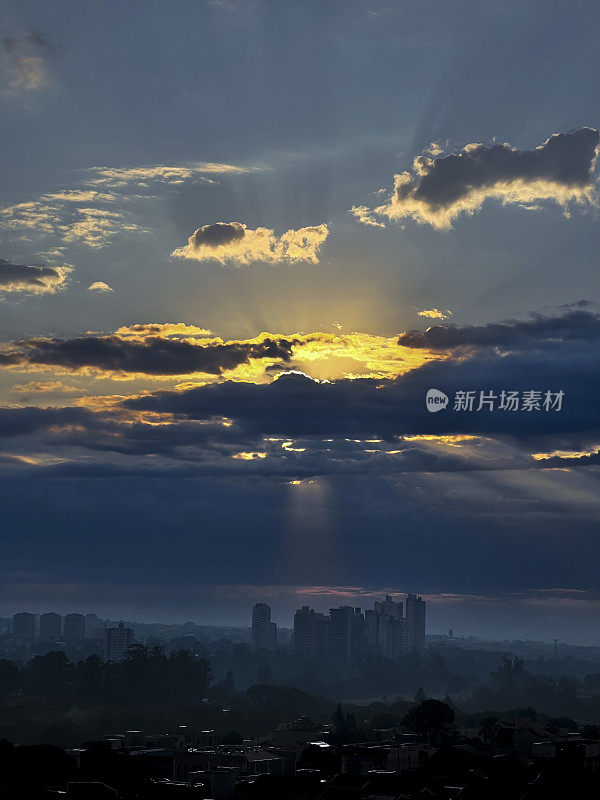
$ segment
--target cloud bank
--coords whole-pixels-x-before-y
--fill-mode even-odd
[[[256,359],[276,359],[285,363],[290,360],[294,346],[299,340],[262,336],[254,340],[225,342],[219,339],[203,340],[174,338],[170,335],[138,335],[126,328],[122,334],[80,336],[72,339],[37,337],[17,342],[7,356],[14,356],[14,362],[23,366],[53,366],[59,371],[91,373],[105,373],[125,376],[142,375],[154,376],[181,375],[196,373],[218,375]]]
[[[559,316],[532,315],[530,319],[524,321],[516,320],[478,325],[457,326],[453,325],[433,326],[424,331],[412,330],[400,335],[397,343],[405,347],[444,350],[467,346],[508,347],[519,347],[530,346],[536,343],[556,343],[567,340],[599,341],[600,337],[600,315],[589,311],[574,310]]]

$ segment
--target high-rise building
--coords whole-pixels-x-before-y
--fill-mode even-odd
[[[85,639],[91,640],[95,640],[97,637],[97,635],[99,620],[95,613],[89,613],[84,616],[84,633]]]
[[[392,617],[385,615],[380,617],[379,622],[379,648],[378,652],[384,657],[391,660],[398,660],[408,652],[408,644],[407,637],[406,620],[401,617]]]
[[[351,660],[352,663],[356,663],[364,656],[366,649],[366,638],[365,619],[361,609],[357,607],[354,611],[352,618]]]
[[[276,648],[277,644],[277,628],[276,624],[271,622],[271,607],[265,603],[258,603],[254,605],[252,613],[252,643],[254,651],[268,650],[272,650]]]
[[[366,632],[366,646],[368,651],[388,659],[396,660],[406,653],[408,648],[406,629],[406,621],[403,616],[403,602],[397,602],[388,594],[383,602],[374,602],[374,609],[369,611],[365,612]]]
[[[269,649],[275,651],[277,648],[277,626],[275,622],[271,622],[269,628]]]
[[[357,661],[363,655],[365,648],[365,619],[360,608],[354,608],[350,606],[343,606],[330,610],[329,649],[332,664],[339,666],[345,666]]]
[[[317,658],[324,658],[328,655],[330,648],[330,638],[331,624],[330,617],[322,613],[316,613],[316,654]]]
[[[407,637],[408,648],[409,652],[423,652],[425,649],[425,630],[426,604],[422,597],[415,594],[409,594],[406,599],[406,615]]]
[[[61,634],[62,618],[59,614],[51,612],[40,615],[40,626],[39,631],[40,639],[46,641],[51,641],[59,638]]]
[[[304,606],[295,612],[294,617],[294,651],[297,657],[304,658],[311,658],[316,656],[317,648],[317,616],[315,611],[308,606]]]
[[[27,641],[33,641],[35,630],[35,615],[27,612],[21,612],[13,615],[13,634],[14,638]]]
[[[328,617],[305,606],[295,612],[294,619],[294,650],[297,657],[324,658],[333,666],[342,667],[358,663],[366,653],[392,660],[399,660],[413,649],[421,653],[425,648],[425,602],[417,595],[408,595],[406,602],[407,617],[403,615],[404,604],[387,595],[383,601],[374,603],[374,608],[362,613],[360,608],[345,606],[331,609]]]
[[[134,636],[133,629],[125,627],[123,622],[119,622],[118,627],[107,628],[105,633],[104,652],[104,657],[105,661],[120,661],[133,642]]]
[[[85,617],[81,614],[72,613],[65,616],[63,622],[63,627],[64,637],[67,642],[80,642],[84,640],[85,636]]]
[[[322,658],[327,655],[329,647],[330,618],[324,614],[316,612],[308,606],[304,606],[295,612],[294,619],[294,653],[301,658]]]
[[[380,654],[379,645],[379,620],[380,616],[375,609],[367,609],[365,612],[365,642],[367,653]]]

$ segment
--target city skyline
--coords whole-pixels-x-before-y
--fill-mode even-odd
[[[4,620],[11,620],[14,631],[14,620],[19,617],[29,618],[24,622],[30,634],[22,638],[32,640],[43,639],[42,634],[45,618],[50,618],[48,624],[54,626],[55,638],[64,640],[64,620],[68,617],[81,618],[85,631],[84,639],[91,640],[98,638],[93,632],[99,624],[102,628],[100,639],[104,639],[104,630],[108,624],[116,627],[122,623],[132,628],[136,625],[188,626],[237,630],[246,630],[250,632],[250,642],[254,648],[253,619],[248,620],[247,608],[239,607],[235,617],[216,618],[199,614],[168,619],[164,617],[140,616],[127,617],[123,614],[99,614],[95,612],[60,612],[43,610],[35,612],[20,610],[11,614]],[[523,636],[508,623],[506,627],[500,628],[496,634],[487,634],[477,627],[467,628],[456,625],[457,615],[436,620],[435,613],[433,626],[430,621],[432,606],[429,596],[405,592],[369,593],[367,601],[364,595],[345,595],[346,599],[362,602],[363,606],[342,604],[336,607],[363,610],[366,616],[374,611],[365,606],[365,602],[372,605],[376,613],[383,613],[381,609],[389,604],[400,607],[400,616],[408,598],[417,598],[427,604],[427,635],[436,636],[450,635],[456,639],[491,641],[514,641],[520,639],[549,643],[561,642],[571,645],[586,645],[594,644],[576,637],[558,638],[554,635]],[[266,626],[275,626],[274,640],[277,644],[277,630],[285,631],[293,636],[296,615],[305,610],[324,619],[328,617],[332,605],[324,601],[315,608],[310,605],[301,605],[283,613],[280,606],[273,612],[271,605],[262,599],[249,608],[265,607],[267,611]],[[72,641],[80,641],[81,637],[76,637]],[[277,645],[265,649],[277,649]],[[389,653],[382,651],[387,658]]]

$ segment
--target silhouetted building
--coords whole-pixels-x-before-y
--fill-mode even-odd
[[[35,630],[35,615],[27,612],[21,612],[14,615],[13,620],[13,634],[14,638],[33,642]]]
[[[98,626],[100,622],[98,616],[94,613],[89,613],[84,616],[84,633],[85,639],[94,640],[98,639]]]
[[[133,629],[125,627],[123,622],[120,622],[118,627],[107,628],[105,634],[104,655],[105,661],[120,661],[133,642],[134,638]]]
[[[294,617],[294,650],[297,657],[307,657],[311,658],[316,656],[317,646],[317,629],[316,612],[308,606],[304,606],[295,612]]]
[[[426,604],[422,597],[415,594],[409,594],[406,599],[406,616],[408,647],[409,652],[423,652],[425,649],[425,626]]]
[[[357,662],[364,656],[366,649],[366,641],[365,618],[360,608],[355,608],[352,618],[351,659],[352,664]]]
[[[49,641],[57,639],[61,636],[62,618],[59,614],[51,612],[40,615],[40,625],[39,634],[41,640]]]
[[[330,610],[328,617],[305,606],[295,612],[294,619],[294,650],[297,657],[327,657],[328,661],[334,666],[343,666],[358,662],[365,653],[372,653],[387,659],[398,660],[411,651],[422,652],[425,648],[425,602],[418,595],[408,595],[406,601],[406,618],[403,614],[403,604],[387,595],[383,601],[374,603],[374,608],[362,613],[360,608],[345,606]]]
[[[338,666],[344,666],[356,661],[363,655],[365,648],[365,620],[360,608],[355,608],[348,606],[330,609],[329,652],[332,663]]]
[[[277,643],[277,628],[276,624],[271,622],[271,610],[270,606],[264,603],[258,603],[254,605],[252,615],[252,644],[255,651],[276,649]]]
[[[374,609],[365,612],[366,635],[366,646],[368,651],[389,659],[397,660],[408,651],[408,642],[406,621],[403,616],[403,603],[394,601],[391,596],[387,595],[384,602],[374,602]]]
[[[85,617],[81,614],[69,614],[64,617],[63,626],[64,637],[67,642],[80,642],[84,640],[85,636]]]
[[[272,622],[271,621],[269,629],[269,650],[277,650],[277,627],[276,623]]]

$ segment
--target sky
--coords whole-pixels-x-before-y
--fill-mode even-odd
[[[88,611],[129,618],[248,624],[251,603],[267,600],[280,624],[289,625],[295,607],[308,603],[322,611],[341,603],[367,607],[384,593],[420,592],[428,601],[429,631],[600,644],[599,346],[600,324],[597,70],[600,9],[586,2],[437,0],[397,3],[380,0],[179,0],[175,3],[7,0],[0,35],[0,508],[0,615],[22,610]]]

